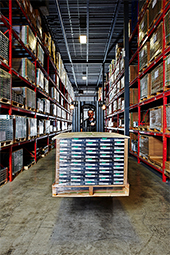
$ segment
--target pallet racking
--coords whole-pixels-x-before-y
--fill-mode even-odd
[[[19,115],[28,119],[32,118],[37,120],[37,123],[41,121],[47,123],[46,127],[46,131],[36,135],[30,135],[30,126],[27,139],[15,140],[15,136],[13,141],[1,143],[1,157],[3,154],[7,155],[6,160],[9,162],[8,167],[8,180],[12,181],[16,174],[13,172],[12,165],[12,153],[21,149],[24,151],[23,156],[24,164],[27,163],[26,169],[28,169],[32,164],[37,162],[41,152],[44,157],[55,145],[51,138],[57,134],[71,131],[72,117],[72,112],[70,111],[69,106],[73,100],[74,95],[71,88],[71,84],[66,81],[66,79],[64,84],[62,77],[60,77],[58,67],[56,64],[56,60],[54,55],[55,47],[54,42],[52,46],[53,52],[52,52],[46,47],[42,41],[42,37],[39,30],[36,27],[35,20],[30,19],[29,12],[24,9],[24,5],[22,4],[28,1],[10,0],[2,2],[0,17],[2,32],[9,40],[9,55],[8,60],[1,56],[0,63],[0,68],[10,74],[10,100],[5,100],[5,98],[0,97],[0,104],[1,114],[9,115]],[[50,110],[42,112],[38,111],[37,107],[25,107],[21,103],[13,102],[12,99],[12,88],[16,87],[24,87],[28,90],[32,90],[35,94],[35,99],[41,99],[49,102],[50,105],[56,105],[57,109],[60,109],[61,114],[59,118],[56,112],[55,116],[49,107]],[[30,45],[25,44],[15,30],[13,25],[22,25],[27,26],[27,30],[31,29],[31,35],[35,36],[37,47],[39,46],[40,57],[42,52],[44,52],[44,64],[39,59],[35,53],[30,47]],[[27,77],[24,77],[13,68],[12,63],[13,57],[28,58],[31,62],[35,69],[34,73],[35,79],[31,80]],[[37,71],[38,67],[41,71],[46,81],[46,85],[45,90],[37,84]],[[55,88],[58,94],[58,100],[52,97],[51,92],[51,88]],[[30,156],[31,162],[26,163],[26,161]],[[2,159],[1,164],[5,163]],[[18,45],[17,46],[13,44],[14,42]]]
[[[158,1],[145,0],[143,5],[139,6],[138,11],[138,18],[136,26],[134,26],[129,38],[130,50],[132,45],[136,44],[137,46],[135,51],[130,53],[130,59],[129,63],[130,69],[134,64],[137,68],[137,76],[132,78],[134,79],[129,81],[129,87],[138,89],[138,102],[129,106],[130,117],[132,117],[129,128],[131,140],[130,149],[130,154],[136,157],[138,161],[138,163],[143,162],[162,174],[163,183],[170,176],[169,163],[170,147],[169,143],[170,139],[170,134],[167,128],[168,119],[167,118],[168,111],[166,111],[167,105],[170,101],[170,91],[169,84],[166,84],[165,61],[170,55],[170,47],[168,39],[166,40],[165,32],[166,28],[165,23],[165,19],[170,11],[170,2],[163,0],[161,6],[156,6]],[[113,109],[113,105],[115,101],[124,96],[124,89],[122,89],[112,95],[112,99],[108,101],[105,116],[105,127],[106,131],[124,132],[124,127],[122,123],[121,127],[119,122],[123,123],[124,116],[124,109]],[[148,158],[141,156],[140,151],[140,138],[143,136],[154,137],[158,137],[162,144],[162,149],[160,155],[152,155],[152,157]],[[162,87],[159,87],[159,91],[151,90],[151,76],[154,72],[158,73],[158,68],[161,64],[163,66],[162,81]],[[116,76],[114,80],[109,79],[105,86],[105,99],[110,96],[114,88],[124,75],[124,71],[121,70]],[[162,46],[157,52],[150,52],[150,43],[157,31],[160,30],[160,25],[162,30]],[[154,114],[153,109],[156,113],[157,108],[162,114],[161,121],[162,123],[160,128],[150,128],[149,120]],[[141,89],[141,81],[144,77],[148,79],[147,89],[144,95]],[[141,68],[140,58],[141,60],[140,52],[143,57],[153,54],[153,57],[147,57]],[[115,75],[116,66],[118,65],[122,56],[119,57],[110,76]],[[154,17],[149,17],[149,11],[152,7],[158,11],[154,13]],[[146,21],[146,26],[142,26],[145,32],[141,33],[141,22]],[[152,116],[149,115],[151,107],[152,109]],[[156,35],[154,40],[157,40]],[[134,120],[134,127],[132,124]]]

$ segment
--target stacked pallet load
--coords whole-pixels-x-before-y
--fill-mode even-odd
[[[132,105],[139,103],[138,102],[138,88],[130,88],[129,91],[129,104]]]
[[[13,143],[13,116],[7,115],[0,115],[0,143],[1,147],[3,147],[9,145]]]
[[[140,100],[146,99],[150,96],[151,92],[151,76],[150,74],[146,74],[140,81]]]
[[[44,90],[44,74],[40,68],[37,68],[37,82],[36,80],[37,87],[42,88],[40,89]]]
[[[44,111],[44,100],[40,98],[37,98],[37,112],[43,113]]]
[[[129,196],[129,186],[127,182],[127,151],[128,137],[119,134],[99,133],[98,132],[92,133],[82,133],[75,133],[61,134],[55,137],[56,141],[56,175],[55,182],[53,185],[53,196],[125,196]]]
[[[144,15],[139,24],[139,43],[141,43],[143,39],[146,35],[148,30],[149,24],[149,13],[147,9]]]
[[[31,83],[35,84],[35,65],[27,58],[12,58],[12,63],[13,69],[15,69],[20,75],[26,79],[28,79]]]
[[[0,67],[0,101],[4,103],[10,103],[11,101],[11,97],[10,93],[11,87],[11,74],[10,74],[2,69]]]
[[[45,134],[44,125],[44,120],[41,119],[40,121],[38,118],[37,122],[38,126],[37,127],[38,137]]]
[[[159,64],[152,72],[151,70],[151,94],[156,94],[158,92],[163,90],[163,63]]]
[[[36,55],[36,38],[30,27],[27,25],[25,26],[20,26],[20,37],[24,44]]]
[[[27,120],[25,116],[19,116],[15,115],[13,116],[14,118],[14,141],[17,142],[25,141],[27,137]]]
[[[8,51],[9,47],[9,40],[0,30],[0,59],[2,59],[7,65],[9,60],[9,55]]]
[[[18,149],[20,150],[17,150],[13,152],[12,153],[12,175],[15,175],[22,170],[23,170],[23,149]]]
[[[30,140],[31,138],[35,138],[37,135],[37,120],[38,119],[34,118],[27,117],[27,125],[28,139]]]
[[[36,53],[37,55],[36,56],[38,60],[41,64],[43,67],[44,65],[44,50],[43,50],[41,45],[38,41],[37,44],[37,48]]]
[[[151,61],[160,54],[162,53],[163,43],[163,24],[161,23],[153,34],[150,39],[150,61]]]
[[[169,134],[170,130],[170,104],[167,104],[166,107],[166,132],[168,132]]]
[[[163,132],[163,106],[158,106],[160,107],[151,108],[150,111],[150,130],[153,131],[158,131]]]
[[[24,104],[26,109],[35,111],[36,107],[36,95],[35,91],[32,90],[26,87],[15,87],[14,90],[24,98]]]
[[[138,75],[138,66],[136,65],[130,65],[129,68],[129,80],[130,82],[134,80]]]
[[[12,105],[18,107],[24,108],[24,97],[21,89],[20,89],[13,87],[12,90]]]
[[[146,42],[142,48],[139,52],[139,70],[142,71],[146,66],[147,68],[148,63],[150,59],[149,58],[149,42]]]
[[[168,87],[170,86],[170,55],[166,57],[165,62],[165,86]]]
[[[170,43],[170,10],[169,10],[166,15],[165,18],[165,33],[166,45],[167,47]]]
[[[156,20],[157,17],[161,11],[163,6],[163,1],[155,0],[151,0],[149,6],[149,26],[150,28],[153,24],[154,20]]]

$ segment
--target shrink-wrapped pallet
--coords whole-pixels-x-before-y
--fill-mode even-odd
[[[44,103],[43,99],[39,98],[37,98],[37,112],[44,112]]]
[[[124,77],[122,77],[120,81],[120,89],[122,90],[124,87]]]
[[[40,68],[37,68],[37,87],[39,87],[43,89],[44,89],[44,74]]]
[[[170,43],[170,9],[165,16],[165,33],[166,45],[168,46]]]
[[[151,94],[155,94],[156,92],[164,90],[163,89],[163,63],[159,64],[151,73]]]
[[[151,27],[153,25],[154,21],[160,13],[163,6],[163,1],[161,0],[151,0],[149,6],[149,27]]]
[[[15,87],[15,91],[20,94],[23,95],[25,104],[25,108],[29,110],[36,109],[36,95],[35,91],[32,90],[26,87]]]
[[[44,77],[44,89],[47,94],[49,94],[49,83],[48,79]]]
[[[12,175],[16,175],[15,174],[23,169],[23,149],[19,149],[19,150],[12,152]]]
[[[38,125],[37,132],[38,130],[38,135],[41,135],[45,133],[44,130],[44,120],[39,120],[38,118]]]
[[[16,140],[25,138],[26,140],[27,134],[27,121],[25,116],[20,116],[14,115],[14,131],[15,129],[14,138]]]
[[[51,108],[50,112],[52,116],[57,116],[57,105],[55,104],[51,104]]]
[[[167,104],[166,107],[166,120],[167,124],[167,128],[170,132],[170,104]]]
[[[113,103],[113,111],[117,111],[117,101],[116,99]]]
[[[12,58],[12,65],[13,69],[14,69],[23,77],[27,79],[31,82],[35,83],[35,65],[27,58]]]
[[[37,136],[37,120],[38,119],[34,118],[27,117],[28,129],[27,127],[28,131],[28,139],[30,139],[32,137]]]
[[[45,134],[49,134],[50,132],[50,120],[45,120]]]
[[[9,57],[9,40],[0,30],[0,58],[2,58],[2,59],[7,61],[8,63]]]
[[[165,86],[170,86],[170,55],[168,55],[165,60]]]
[[[142,19],[139,24],[139,42],[140,44],[143,38],[144,38],[147,33],[148,28],[149,24],[149,17],[148,15],[149,13],[147,9]]]
[[[12,99],[11,98],[10,96],[11,84],[11,74],[10,74],[2,69],[0,67],[0,99],[3,99],[1,98],[8,100]]]
[[[44,65],[44,50],[42,48],[40,43],[37,43],[37,58],[42,65],[43,67]]]
[[[149,138],[148,136],[144,136],[140,135],[139,138],[139,145],[140,149],[139,156],[143,157],[148,159],[149,147]]]
[[[150,61],[151,61],[162,52],[163,42],[163,24],[161,23],[153,34],[150,39]]]
[[[150,115],[149,113],[150,121],[150,129],[155,129],[159,131],[161,131],[163,128],[163,108],[164,107],[160,106],[158,107],[157,107],[150,109]]]
[[[151,90],[150,92],[151,88],[151,76],[150,74],[146,74],[140,81],[140,99],[147,98],[148,98],[149,94],[150,96]]]
[[[24,105],[24,99],[22,91],[17,89],[16,91],[15,88],[16,87],[12,88],[12,99],[13,103],[16,102],[18,104]]]
[[[43,100],[44,102],[44,112],[46,113],[50,113],[50,101],[49,100],[44,98]]]
[[[149,60],[149,42],[146,42],[142,48],[139,52],[139,68],[140,72],[143,68],[147,67]]]
[[[62,108],[58,107],[58,117],[61,117],[61,109]]]
[[[55,87],[51,87],[51,97],[56,100],[56,95],[57,91]]]
[[[20,37],[24,44],[30,48],[33,52],[35,55],[36,53],[36,38],[30,27],[27,25],[25,26],[21,26]]]
[[[9,115],[0,115],[0,142],[9,141],[13,141],[13,116]]]

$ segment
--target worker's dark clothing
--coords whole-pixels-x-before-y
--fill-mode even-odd
[[[95,133],[96,129],[96,119],[95,121],[94,117],[92,121],[89,120],[89,117],[88,119],[84,120],[83,125],[83,131],[85,132],[94,131]],[[93,124],[95,125],[90,125]]]

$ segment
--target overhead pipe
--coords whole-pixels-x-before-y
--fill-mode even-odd
[[[117,3],[116,9],[114,14],[113,17],[113,23],[109,38],[109,39],[105,53],[102,65],[103,63],[105,63],[109,49],[110,45],[114,30],[118,15],[122,0],[118,0]],[[102,66],[101,67],[99,77],[97,83],[97,87],[99,84],[102,73]]]
[[[78,88],[78,87],[75,74],[74,68],[72,60],[70,53],[69,47],[68,44],[66,35],[64,26],[61,14],[59,5],[58,0],[56,0],[57,9],[60,22],[61,26],[64,39],[67,51],[67,52],[71,65],[72,72],[74,79],[75,84],[77,88]]]

